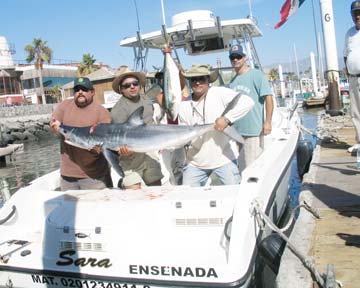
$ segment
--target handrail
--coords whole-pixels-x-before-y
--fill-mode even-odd
[[[288,120],[290,120],[293,116],[293,115],[297,108],[298,104],[298,102],[296,102],[291,106],[293,107],[289,107],[289,112],[290,112]]]
[[[12,211],[8,214],[9,215],[4,218],[5,219],[0,219],[0,225],[4,224],[5,223],[15,214],[16,210],[16,206],[14,205],[12,207]]]

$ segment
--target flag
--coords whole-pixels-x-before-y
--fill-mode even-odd
[[[296,12],[298,8],[302,5],[305,0],[286,0],[286,1],[283,5],[280,12],[281,16],[281,18],[280,22],[276,24],[274,28],[277,29],[285,23],[290,16]]]

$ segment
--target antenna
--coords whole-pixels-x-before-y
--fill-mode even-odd
[[[134,0],[134,3],[136,11],[137,23],[139,33],[140,31],[140,25],[138,11],[137,4],[136,0]]]
[[[162,15],[163,21],[163,25],[167,26],[166,25],[166,23],[165,12],[163,0],[161,0]]]
[[[252,19],[253,17],[251,4],[251,0],[248,0],[249,6],[249,18]]]

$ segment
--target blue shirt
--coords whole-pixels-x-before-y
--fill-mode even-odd
[[[234,125],[243,136],[258,136],[262,133],[264,118],[264,106],[265,96],[272,95],[271,88],[264,74],[260,70],[256,69],[251,69],[251,70],[241,75],[236,75],[227,86],[237,92],[240,92],[249,96],[254,100],[255,104],[253,108],[242,118],[236,121]]]

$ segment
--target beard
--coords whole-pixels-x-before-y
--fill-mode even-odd
[[[75,99],[75,103],[77,107],[82,108],[83,108],[89,105],[93,102],[93,98],[89,99],[82,95],[77,96]],[[81,102],[78,100],[80,96],[81,96],[86,99],[84,100],[86,101],[81,101]]]

